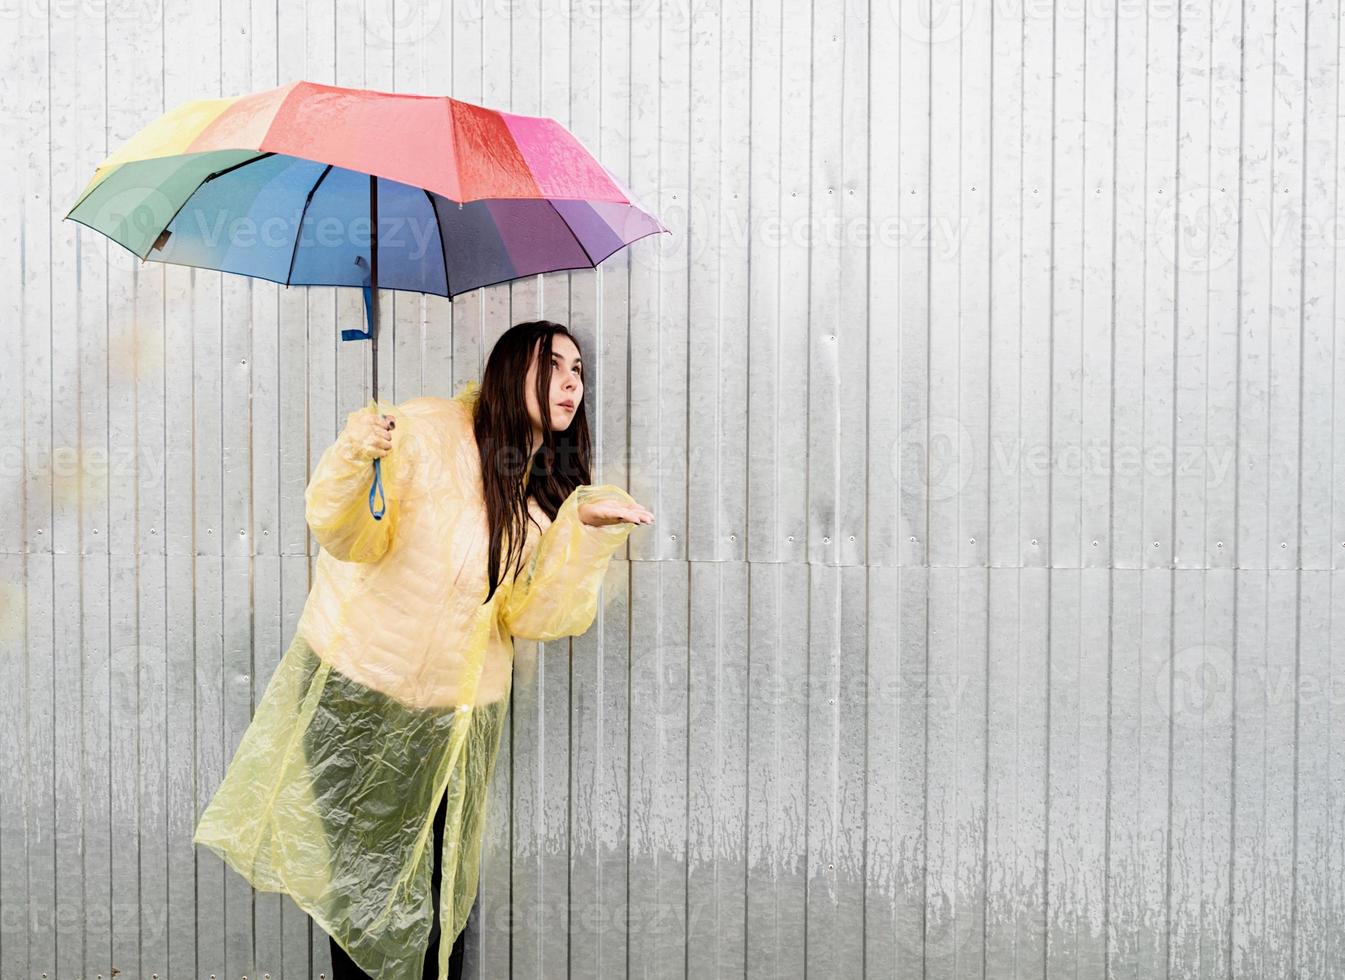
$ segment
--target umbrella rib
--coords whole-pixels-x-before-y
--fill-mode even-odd
[[[443,226],[441,222],[433,194],[428,190],[423,189],[431,206],[435,221],[437,234],[440,239],[442,264],[444,269],[446,294],[451,301],[453,295],[451,288],[446,257],[446,245],[444,238]]]
[[[573,229],[559,212],[554,203],[550,198],[544,198],[556,214],[558,218],[571,234],[572,237],[585,256],[591,267],[596,269],[598,264],[593,259],[586,248]]]
[[[297,225],[295,241],[286,275],[285,285],[289,287],[297,251],[301,237],[303,222],[312,199],[319,186],[333,167],[329,163],[319,176],[308,193]]]
[[[186,196],[170,218],[161,229],[161,233],[171,225],[181,211],[197,192],[208,182],[218,177],[250,164],[269,157],[275,155],[275,151],[268,151],[218,171],[214,171],[206,175],[198,184],[191,193]],[[138,256],[143,262],[148,257],[149,251],[153,250],[152,244],[150,249]]]
[[[275,151],[265,151],[256,156],[232,165],[221,170],[210,173],[203,179],[202,184],[203,184],[240,168],[275,155]]]

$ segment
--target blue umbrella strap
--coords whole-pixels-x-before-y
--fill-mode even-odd
[[[362,286],[366,316],[365,329],[342,329],[341,336],[342,341],[365,340],[373,339],[370,327],[372,323],[372,293],[371,286]]]
[[[386,499],[383,488],[381,476],[381,458],[375,458],[373,462],[374,470],[374,477],[370,488],[368,500],[370,511],[375,520],[381,520],[386,510]],[[375,499],[376,495],[382,498],[380,504],[375,509]]]

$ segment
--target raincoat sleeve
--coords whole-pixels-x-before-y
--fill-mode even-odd
[[[580,504],[604,499],[634,505],[636,501],[621,488],[609,484],[597,486],[579,485],[561,505],[553,522],[542,534],[530,558],[516,576],[504,605],[502,619],[512,636],[545,642],[586,632],[596,617],[598,594],[611,556],[623,545],[635,525],[625,522],[601,526],[584,525],[577,512]]]
[[[386,553],[394,536],[400,507],[398,494],[410,468],[406,451],[399,453],[405,416],[396,406],[383,405],[381,411],[395,416],[399,424],[392,432],[393,448],[381,458],[383,493],[375,499],[375,507],[387,501],[383,518],[376,520],[370,510],[369,493],[374,477],[373,456],[365,453],[352,437],[352,422],[360,413],[374,413],[381,410],[371,400],[368,405],[348,415],[346,424],[334,443],[325,450],[313,472],[304,493],[306,521],[321,547],[338,560],[352,562],[374,562]]]

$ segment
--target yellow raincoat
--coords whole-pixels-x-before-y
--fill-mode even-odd
[[[200,817],[193,841],[215,851],[258,890],[288,893],[375,980],[420,980],[433,917],[430,854],[434,813],[447,792],[447,814],[441,858],[439,977],[446,977],[449,954],[475,900],[487,793],[511,692],[513,636],[546,641],[585,632],[595,619],[599,590],[611,555],[624,544],[634,525],[584,526],[576,508],[587,500],[635,501],[616,485],[580,486],[563,502],[553,524],[530,498],[529,509],[543,531],[529,524],[521,571],[502,583],[486,606],[488,533],[478,452],[471,425],[480,386],[469,381],[453,399],[423,397],[380,409],[398,420],[382,468],[387,504],[382,521],[374,521],[367,502],[373,467],[350,436],[350,424],[323,454],[305,492],[306,518],[321,547],[315,577],[294,638],[272,677],[216,794]],[[372,401],[361,412],[379,411]]]

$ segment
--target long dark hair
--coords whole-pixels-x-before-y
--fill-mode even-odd
[[[578,485],[591,483],[591,446],[584,399],[579,402],[568,429],[552,430],[550,415],[552,359],[552,338],[560,333],[580,345],[564,325],[547,319],[516,324],[502,335],[491,350],[482,379],[474,417],[474,432],[479,452],[489,533],[488,591],[485,599],[488,603],[508,570],[520,562],[529,519],[527,500],[531,496],[553,521],[560,506]],[[539,342],[535,392],[543,423],[543,441],[535,454],[528,458],[531,430],[524,387],[532,351]]]

